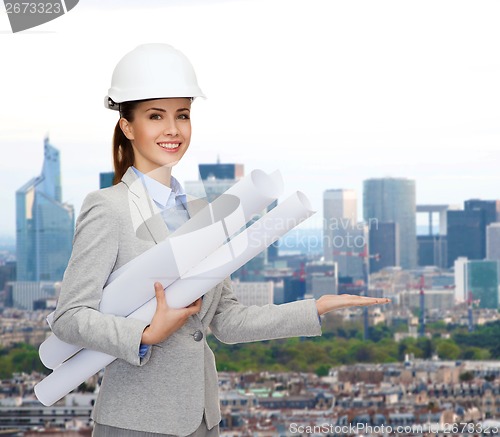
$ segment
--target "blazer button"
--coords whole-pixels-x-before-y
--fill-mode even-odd
[[[202,340],[203,336],[203,334],[200,330],[196,330],[193,335],[195,341],[197,341],[197,342]]]

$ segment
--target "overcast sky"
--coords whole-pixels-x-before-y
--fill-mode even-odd
[[[83,0],[65,16],[26,32],[12,34],[3,5],[0,16],[0,150],[1,203],[0,234],[15,234],[15,190],[41,171],[44,135],[49,131],[51,143],[61,151],[63,198],[74,205],[77,214],[85,194],[98,188],[98,172],[111,171],[111,136],[118,114],[102,107],[114,66],[124,54],[144,42],[168,42],[185,53],[194,64],[200,86],[209,99],[194,101],[192,115],[193,137],[190,149],[173,173],[182,181],[196,179],[198,163],[221,161],[243,163],[247,172],[257,167],[270,172],[278,167],[283,173],[287,193],[302,189],[319,212],[309,225],[319,224],[322,211],[322,192],[329,188],[351,188],[357,190],[361,217],[362,180],[372,177],[408,177],[417,180],[417,203],[461,204],[466,198],[500,199],[500,25],[500,1],[427,1],[237,0],[113,1]]]

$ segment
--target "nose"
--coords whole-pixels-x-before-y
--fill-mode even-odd
[[[177,124],[177,121],[174,119],[170,119],[168,120],[167,121],[164,130],[164,134],[167,135],[175,136],[178,135],[179,131]]]

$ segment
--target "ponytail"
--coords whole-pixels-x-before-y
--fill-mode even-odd
[[[113,156],[114,174],[113,185],[118,184],[129,167],[133,165],[135,160],[134,153],[130,140],[125,136],[120,126],[118,121],[114,130],[112,152]],[[124,118],[130,122],[132,122],[134,118],[134,110],[139,103],[146,100],[123,102],[119,104],[120,117]]]
[[[114,129],[113,142],[113,147],[112,151],[113,155],[114,173],[113,186],[120,182],[123,176],[129,167],[133,165],[134,161],[134,154],[131,142],[124,134],[120,127],[119,123],[118,121]]]

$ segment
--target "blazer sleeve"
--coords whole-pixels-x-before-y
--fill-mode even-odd
[[[104,286],[116,263],[119,245],[121,218],[110,203],[100,191],[94,191],[85,198],[76,225],[72,253],[64,275],[52,326],[53,331],[57,337],[68,343],[109,354],[138,366],[145,364],[149,360],[150,352],[141,360],[139,353],[142,334],[148,323],[143,321],[98,312]]]
[[[226,278],[222,284],[221,298],[210,325],[211,332],[222,342],[231,344],[300,336],[318,336],[322,333],[315,300],[309,299],[278,305],[270,304],[263,306],[245,306],[238,301],[232,290],[230,278]]]

